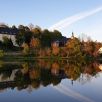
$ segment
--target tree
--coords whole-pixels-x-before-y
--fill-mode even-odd
[[[13,43],[10,37],[9,39],[7,36],[3,36],[3,42],[2,42],[5,47],[8,48],[12,48],[13,47]]]
[[[1,59],[4,55],[4,51],[2,50],[0,50],[0,57]]]
[[[22,46],[23,48],[23,53],[26,55],[28,55],[30,51],[28,44],[24,43]]]
[[[83,49],[84,53],[88,54],[89,55],[93,56],[93,54],[95,50],[95,43],[92,41],[88,40],[87,42],[83,42]]]
[[[67,48],[66,47],[62,47],[60,50],[60,53],[61,57],[66,57],[67,55]]]
[[[57,31],[59,30],[55,30],[51,33],[54,34],[52,36],[54,40],[58,40],[62,38],[62,36],[61,32]]]
[[[33,48],[39,48],[40,44],[40,40],[37,38],[32,38],[30,43],[30,47]]]
[[[82,55],[81,48],[81,44],[79,40],[80,39],[75,38],[68,40],[68,42],[66,44],[66,46],[67,50],[66,48],[67,52],[67,56],[71,56],[80,55],[78,54]]]
[[[52,44],[52,54],[54,55],[58,55],[60,51],[60,50],[59,46],[56,46],[56,44]]]
[[[31,30],[33,34],[34,38],[40,38],[41,36],[42,31],[40,27],[38,26],[37,26]]]
[[[28,44],[30,47],[30,42],[32,38],[32,32],[28,31],[26,31],[24,37],[24,42]]]
[[[40,40],[37,38],[32,38],[30,42],[30,44],[31,52],[37,55],[38,54],[38,50],[40,46]]]
[[[14,26],[13,24],[12,29],[17,29],[15,25]]]
[[[50,32],[46,29],[43,31],[42,30],[41,39],[40,37],[42,47],[50,47],[51,45],[51,36]]]
[[[20,47],[23,43],[27,43],[29,45],[32,37],[32,33],[28,27],[27,26],[19,25],[18,29],[19,31],[15,38],[16,38],[16,42]]]
[[[24,33],[20,31],[19,32],[16,36],[15,39],[16,37],[16,43],[20,46],[23,44],[24,40]]]
[[[34,29],[34,25],[31,23],[28,25],[30,30],[32,31]]]
[[[51,56],[51,49],[49,48],[47,48],[45,49],[46,53],[47,56]]]
[[[38,52],[40,57],[45,57],[46,56],[46,52],[45,49],[40,49]]]

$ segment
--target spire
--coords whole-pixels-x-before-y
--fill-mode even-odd
[[[71,40],[72,39],[74,38],[74,33],[72,32]]]

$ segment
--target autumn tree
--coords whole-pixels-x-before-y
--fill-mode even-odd
[[[35,38],[33,37],[30,42],[30,46],[32,54],[34,52],[36,54],[38,54],[38,50],[40,47],[40,40],[37,38]]]
[[[66,57],[68,52],[67,53],[67,48],[65,47],[61,47],[60,50],[60,56],[62,57]]]
[[[58,44],[55,42],[53,43],[52,44],[52,54],[54,55],[58,55],[60,53],[60,49]]]
[[[39,48],[40,44],[40,40],[37,38],[32,38],[30,43],[30,47],[33,48]]]
[[[92,41],[88,40],[87,42],[82,42],[83,46],[82,49],[84,52],[86,54],[90,56],[93,56],[95,49],[95,43]]]
[[[51,48],[47,48],[45,49],[46,53],[47,56],[51,56]]]
[[[81,44],[79,39],[75,38],[68,40],[68,42],[66,44],[67,56],[74,56],[77,55],[75,56],[80,55],[82,54],[81,51]]]
[[[30,51],[28,44],[24,43],[22,46],[23,48],[23,53],[26,55],[28,55]]]
[[[40,27],[38,26],[34,27],[36,28],[31,29],[31,31],[33,34],[34,38],[40,38],[41,36],[42,31]]]

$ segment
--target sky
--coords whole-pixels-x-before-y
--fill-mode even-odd
[[[21,24],[25,25],[29,25],[31,23],[35,25],[37,25],[44,29],[47,28],[48,28],[61,21],[69,17],[71,17],[78,14],[82,14],[85,12],[86,12],[102,7],[102,0],[0,0],[0,22],[8,24],[10,26],[15,25],[17,26]],[[72,32],[76,33],[75,34],[75,36],[81,36],[81,34],[84,34],[91,37],[93,40],[97,40],[102,42],[102,37],[101,39],[102,33],[102,9],[101,11],[94,14],[90,16],[84,18],[75,22],[69,26],[62,29],[60,29],[60,30],[64,36],[70,37]]]

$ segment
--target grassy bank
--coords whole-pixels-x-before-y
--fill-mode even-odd
[[[10,61],[10,62],[13,61],[13,62],[16,61],[21,61],[19,62],[24,61],[32,61],[41,59],[46,60],[53,60],[57,61],[60,60],[64,60],[73,61],[82,62],[90,60],[93,60],[93,58],[88,58],[84,56],[80,56],[82,57],[78,56],[65,57],[55,56],[47,56],[41,57],[37,57],[33,55],[27,55],[29,56],[25,55],[27,56],[23,55],[6,55],[2,57],[1,60],[6,62],[7,60],[7,62]]]

